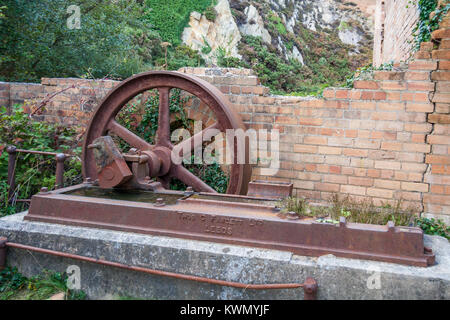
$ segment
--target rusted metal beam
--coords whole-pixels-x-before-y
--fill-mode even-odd
[[[423,230],[413,227],[397,227],[390,223],[386,226],[351,223],[347,223],[343,217],[339,224],[320,223],[313,220],[294,220],[280,213],[273,203],[253,198],[238,197],[234,198],[230,195],[226,197],[217,196],[213,194],[189,195],[180,192],[178,200],[166,205],[160,205],[153,201],[136,202],[98,195],[94,197],[84,196],[86,191],[96,187],[84,185],[37,194],[33,198],[26,220],[91,227],[198,240],[289,251],[299,255],[316,256],[331,254],[341,257],[382,261],[425,267],[434,264],[434,254],[423,246]],[[153,193],[153,198],[164,198],[168,193]]]

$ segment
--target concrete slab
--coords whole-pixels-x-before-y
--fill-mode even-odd
[[[437,264],[429,268],[412,267],[388,263],[340,258],[329,255],[316,258],[297,256],[287,252],[164,237],[159,237],[105,230],[23,221],[25,212],[0,219],[0,236],[4,236],[13,242],[136,266],[185,274],[237,282],[261,284],[272,283],[301,283],[309,276],[314,277],[319,284],[318,299],[450,299],[450,245],[446,238],[425,236],[425,243],[435,251]],[[81,287],[91,299],[109,299],[115,296],[129,296],[152,299],[303,299],[303,289],[269,290],[260,291],[239,289],[156,276],[57,257],[8,248],[7,263],[16,267],[27,276],[35,275],[46,269],[64,272],[71,265],[80,267]]]

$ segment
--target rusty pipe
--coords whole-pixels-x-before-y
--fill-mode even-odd
[[[54,152],[38,151],[34,150],[16,149],[16,152],[21,153],[37,154],[40,155],[54,156],[56,157],[59,153]],[[63,154],[67,157],[71,157],[71,155],[67,154]]]
[[[71,254],[52,250],[39,248],[22,244],[7,242],[6,238],[2,238],[4,242],[4,248],[8,247],[33,251],[35,252],[83,261],[108,266],[155,275],[205,283],[230,287],[245,289],[263,290],[272,289],[288,289],[303,288],[305,293],[305,299],[310,300],[316,298],[316,295],[312,293],[317,291],[318,287],[316,281],[312,278],[307,278],[305,283],[294,283],[272,284],[246,284],[221,280],[207,278],[170,272],[140,267],[126,265],[120,263]]]
[[[6,247],[7,239],[2,237],[1,239],[0,237],[0,270],[3,270],[6,264]]]
[[[55,189],[58,189],[63,188],[64,182],[64,162],[66,158],[66,155],[62,153],[60,153],[55,156],[56,160],[56,176]]]
[[[8,202],[11,202],[13,198],[15,189],[15,170],[17,154],[17,150],[15,146],[8,146],[6,150],[9,156],[8,159],[8,181],[7,181],[9,186],[8,195]]]

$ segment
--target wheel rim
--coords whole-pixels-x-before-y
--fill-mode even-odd
[[[198,98],[214,112],[217,122],[212,126],[201,131],[203,132],[212,127],[224,132],[228,129],[241,129],[245,131],[246,127],[238,115],[229,105],[226,98],[216,87],[201,79],[193,76],[171,71],[152,71],[136,75],[122,82],[111,91],[101,102],[92,117],[87,130],[83,148],[83,176],[97,179],[97,171],[92,151],[87,147],[97,138],[111,132],[117,135],[132,146],[142,151],[158,149],[170,150],[174,148],[170,140],[170,123],[169,98],[171,89],[181,89]],[[154,146],[116,122],[115,117],[126,104],[142,92],[153,89],[157,89],[159,93],[159,111],[157,135]],[[251,166],[247,164],[238,164],[236,152],[234,162],[230,165],[229,180],[227,194],[246,194],[251,174]],[[176,178],[193,187],[196,191],[215,192],[212,188],[181,165],[171,163],[170,169],[166,175],[159,177],[162,182],[167,181],[171,178]],[[246,146],[246,159],[248,159],[248,146]]]

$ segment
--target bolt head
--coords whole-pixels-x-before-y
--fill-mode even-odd
[[[47,187],[43,187],[40,189],[40,193],[48,193],[48,188]]]
[[[6,150],[8,153],[15,153],[17,149],[15,146],[8,146]]]
[[[65,161],[66,157],[66,155],[62,153],[60,153],[56,155],[56,159],[58,162],[62,162]]]
[[[164,199],[162,198],[157,198],[156,201],[155,206],[165,206]]]
[[[89,184],[93,183],[92,182],[92,179],[90,177],[86,177],[84,181],[84,183]]]
[[[291,220],[298,220],[299,218],[298,214],[296,212],[292,211],[291,211],[287,213],[287,218]]]

